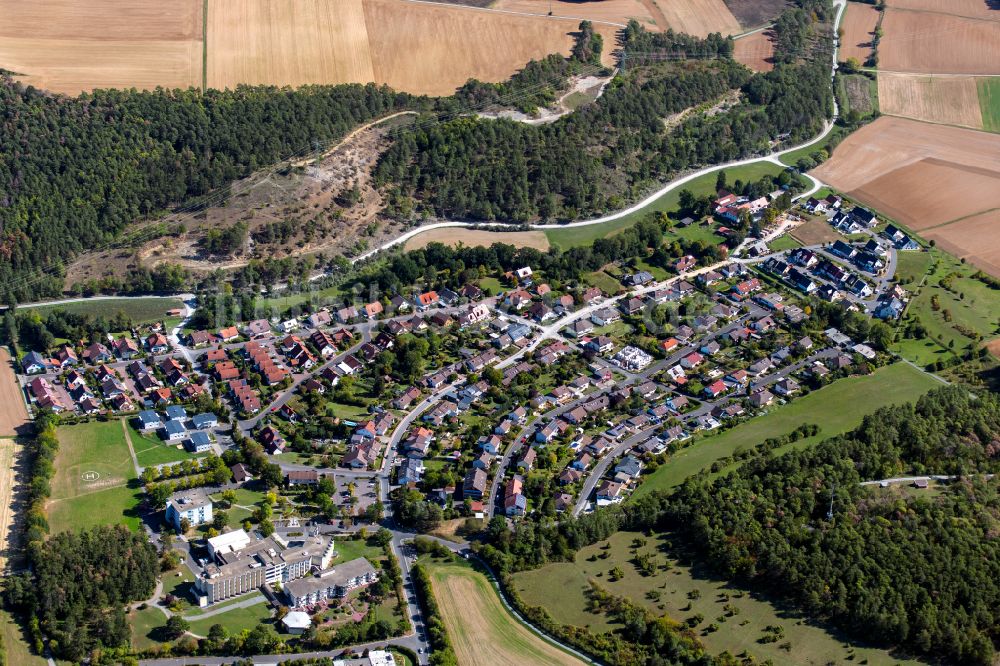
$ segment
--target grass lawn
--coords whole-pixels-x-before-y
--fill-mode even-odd
[[[799,159],[806,157],[811,157],[812,154],[820,150],[824,150],[830,143],[846,137],[849,133],[846,128],[839,126],[835,126],[830,134],[821,141],[815,143],[803,148],[782,155],[779,159],[782,163],[791,166],[795,166]]]
[[[903,283],[909,282],[918,284],[928,271],[932,262],[933,256],[930,252],[916,251],[897,252],[897,259],[896,276],[899,281]]]
[[[1000,77],[992,78],[979,78],[977,81],[980,104],[984,130],[994,132],[1000,132]]]
[[[131,423],[128,423],[129,434],[135,451],[138,463],[141,467],[156,466],[164,464],[181,462],[188,459],[204,457],[206,453],[196,454],[190,453],[181,445],[165,442],[155,434],[144,434],[134,428]]]
[[[645,479],[632,496],[637,497],[653,491],[673,488],[695,473],[708,468],[717,460],[731,455],[739,449],[758,444],[769,438],[786,435],[804,423],[813,423],[821,428],[816,436],[797,441],[794,446],[805,446],[847,431],[859,425],[863,416],[881,407],[913,400],[940,384],[932,377],[904,363],[897,363],[880,369],[868,376],[846,378],[770,411],[724,432],[702,438],[678,452]]]
[[[778,251],[791,250],[801,246],[801,243],[792,236],[788,234],[782,234],[769,244],[770,250],[776,252]]]
[[[370,416],[366,408],[353,405],[349,405],[333,402],[326,402],[326,408],[327,414],[342,419],[357,421],[366,421]]]
[[[760,661],[769,660],[776,664],[829,664],[838,663],[887,664],[920,663],[902,661],[881,650],[857,646],[820,627],[799,618],[792,610],[750,595],[713,576],[702,566],[691,566],[684,553],[675,549],[666,535],[646,537],[639,533],[619,532],[606,541],[580,549],[573,563],[554,563],[535,570],[518,573],[513,576],[515,587],[527,604],[543,606],[559,623],[589,628],[594,634],[621,628],[602,613],[591,613],[588,609],[589,580],[593,580],[611,593],[627,597],[658,615],[667,614],[674,620],[683,621],[699,613],[705,618],[698,628],[699,637],[712,655],[726,651],[739,656],[745,651]],[[653,576],[643,576],[633,562],[632,543],[637,537],[646,540],[636,552],[650,555],[660,567]],[[781,625],[792,648],[787,652],[776,643],[758,643],[768,625]],[[613,583],[608,572],[617,565],[625,574]],[[719,632],[702,633],[702,629],[713,622],[719,624]]]
[[[252,629],[258,624],[271,618],[271,611],[264,597],[259,593],[253,593],[260,597],[260,602],[246,607],[234,607],[222,613],[202,619],[189,619],[198,618],[198,614],[192,614],[188,617],[191,626],[190,631],[201,636],[207,636],[211,627],[216,624],[220,624],[231,634],[238,634],[244,629]],[[239,601],[244,601],[254,595],[245,595],[238,598]]]
[[[671,213],[677,211],[680,190],[687,189],[697,196],[702,196],[715,193],[715,185],[719,169],[715,170],[673,189],[641,209],[623,217],[606,223],[556,230],[546,230],[546,235],[551,245],[564,249],[576,246],[591,245],[595,239],[606,237],[623,229],[630,227],[650,213],[661,212]],[[770,162],[760,162],[733,168],[725,169],[728,182],[732,183],[738,179],[744,181],[755,181],[766,175],[777,176],[783,168]]]
[[[606,295],[612,295],[618,292],[622,287],[621,282],[602,270],[584,274],[583,281],[592,286],[600,288]]]
[[[162,643],[158,638],[158,630],[164,629],[167,618],[161,610],[151,606],[144,609],[132,611],[128,615],[128,621],[131,628],[131,640],[133,648],[139,650],[149,649]]]
[[[977,334],[987,341],[998,336],[998,314],[1000,310],[1000,293],[972,277],[976,269],[937,249],[931,249],[927,252],[913,253],[900,253],[900,274],[914,277],[912,284],[903,285],[910,291],[914,292],[906,312],[907,319],[918,318],[928,333],[928,338],[919,340],[902,340],[893,349],[916,363],[925,365],[941,358],[946,358],[977,344],[967,333]],[[918,287],[926,272],[926,281]]]
[[[47,663],[45,659],[32,653],[21,629],[10,613],[4,610],[0,610],[0,633],[2,637],[6,660],[6,664],[21,666],[43,666]]]
[[[52,482],[52,496],[47,508],[52,533],[70,529],[81,529],[97,525],[122,523],[134,530],[139,530],[139,518],[136,510],[142,495],[125,439],[122,423],[117,420],[105,422],[95,421],[89,423],[58,427],[57,434],[60,445],[55,461],[55,475]]]
[[[517,621],[503,606],[496,591],[486,577],[464,561],[442,563],[431,560],[424,560],[448,635],[453,645],[460,664],[518,664],[580,665],[584,662],[549,643]]]
[[[181,299],[170,297],[145,297],[130,299],[117,299],[97,298],[75,303],[55,305],[34,306],[29,309],[37,312],[44,318],[51,312],[58,310],[76,314],[98,316],[110,318],[120,311],[124,312],[132,321],[136,325],[160,321],[166,318],[168,310],[184,307]]]
[[[334,565],[363,557],[367,559],[374,564],[384,559],[384,553],[380,547],[369,545],[365,540],[344,540],[336,540],[335,545],[337,556],[334,561]]]

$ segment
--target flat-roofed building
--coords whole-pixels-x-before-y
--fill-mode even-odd
[[[282,588],[291,608],[302,608],[325,600],[342,597],[355,588],[375,582],[378,578],[378,572],[372,564],[364,558],[358,558],[336,566],[315,576],[290,581]]]
[[[166,519],[180,531],[182,520],[187,519],[191,527],[211,522],[213,518],[213,503],[207,492],[203,489],[197,488],[176,493],[168,500],[166,508]]]

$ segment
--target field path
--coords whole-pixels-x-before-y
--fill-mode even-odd
[[[136,476],[140,477],[142,473],[142,469],[137,462],[137,458],[127,425],[125,417],[120,420],[125,440],[132,460],[132,462]]]
[[[395,118],[407,115],[418,115],[417,111],[399,111],[356,128],[342,138],[338,143],[324,151],[320,156],[294,162],[291,166],[296,167],[304,166],[318,159],[324,159],[332,154],[360,133]]]

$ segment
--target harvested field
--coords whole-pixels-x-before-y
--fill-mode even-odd
[[[447,95],[471,78],[494,82],[506,79],[532,58],[538,59],[554,52],[569,53],[578,19],[548,19],[486,11],[455,5],[450,6],[383,0],[304,0],[294,3],[273,3],[266,0],[235,0],[224,5],[209,3],[207,77],[209,87],[230,88],[240,83],[263,83],[293,86],[316,83],[375,82],[413,93]],[[599,23],[595,27],[605,37],[605,59],[609,65],[618,27]]]
[[[497,232],[459,228],[445,228],[432,230],[415,236],[406,242],[405,249],[410,250],[422,248],[433,242],[437,242],[454,247],[460,244],[468,247],[477,246],[488,246],[494,243],[505,243],[519,247],[529,247],[544,251],[551,247],[544,231],[502,232]]]
[[[15,467],[22,456],[22,447],[12,439],[0,439],[0,572],[6,572],[8,557],[17,550],[10,541],[13,536],[11,529],[14,521],[14,509]]]
[[[740,24],[722,0],[653,0],[664,16],[669,27],[676,31],[702,37],[711,33],[718,32],[725,36],[739,34],[742,30]]]
[[[1000,174],[1000,137],[966,129],[935,125],[895,117],[882,117],[850,135],[839,145],[832,158],[814,170],[816,176],[837,189],[847,192],[857,189],[891,171],[927,158],[931,158]],[[935,187],[939,195],[947,194],[941,188]],[[977,210],[985,210],[989,205],[983,205]]]
[[[186,88],[202,84],[202,0],[179,0],[166,4],[156,0],[139,0],[124,4],[111,0],[48,0],[34,3],[17,0],[0,0],[0,66],[22,75],[18,77],[22,82],[57,92],[72,94],[95,88],[125,87],[152,88],[157,86]]]
[[[485,576],[464,564],[432,565],[428,567],[434,593],[449,637],[454,647],[458,663],[464,666],[514,665],[529,663],[542,663],[555,666],[562,665],[575,666],[584,663],[543,640],[513,618],[503,607],[497,594]]]
[[[548,14],[551,8],[552,16],[578,20],[585,19],[594,22],[606,22],[626,25],[630,19],[635,19],[649,29],[662,30],[663,27],[655,24],[653,14],[642,0],[604,0],[600,2],[582,2],[571,0],[555,0],[550,3],[537,0],[498,0],[489,7],[495,10],[536,14]]]
[[[848,193],[914,230],[919,231],[972,215],[1000,205],[1000,171],[990,171],[932,158],[928,158],[891,171]]]
[[[853,57],[863,64],[872,53],[872,38],[880,13],[873,5],[853,2],[849,2],[842,20],[841,25],[844,35],[838,57],[843,61]]]
[[[1000,208],[989,211],[921,232],[924,237],[936,241],[937,247],[953,255],[966,260],[994,277],[1000,278]]]
[[[6,347],[0,347],[0,437],[13,437],[22,433],[29,421],[21,387],[16,378],[13,367],[13,362]]]
[[[774,52],[774,45],[770,32],[757,32],[757,33],[735,40],[733,58],[756,72],[771,71],[774,66],[773,58]]]
[[[879,68],[901,72],[955,74],[1000,74],[1000,22],[972,19],[931,12],[922,12],[888,9],[882,24],[884,35],[879,47]]]
[[[572,44],[572,32],[576,30],[579,22],[571,19],[552,20],[442,6],[422,5],[392,0],[366,0],[364,6],[376,83],[385,83],[399,90],[438,95],[450,94],[471,77],[486,81],[500,81],[506,79],[531,59],[538,59],[555,52],[568,54]],[[594,29],[603,35],[605,44],[605,64],[612,64],[610,53],[618,29],[612,26],[597,24]]]
[[[231,0],[225,3],[210,2],[208,13],[207,85],[213,88],[231,88],[240,83],[257,84],[271,83],[295,86],[312,83],[363,82],[375,80],[362,0],[299,0],[293,3],[273,3],[266,0]]]
[[[990,0],[887,0],[887,6],[893,8],[943,13],[959,16],[1000,21],[1000,6],[994,2],[991,7]]]
[[[967,76],[939,77],[879,72],[878,79],[880,109],[884,114],[897,115],[932,122],[957,125],[978,129],[984,128],[976,78]]]

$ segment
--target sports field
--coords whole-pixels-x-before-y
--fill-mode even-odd
[[[55,461],[55,475],[52,481],[51,497],[47,509],[52,533],[72,529],[81,529],[97,525],[121,523],[138,530],[139,520],[136,509],[142,497],[121,422],[113,420],[105,422],[96,421],[77,425],[60,426],[56,431],[60,446]]]
[[[847,431],[859,425],[863,417],[881,407],[913,400],[940,384],[933,378],[903,362],[878,369],[873,375],[842,379],[782,406],[773,407],[767,415],[759,416],[722,433],[701,438],[672,456],[668,461],[647,477],[634,493],[633,498],[655,491],[673,488],[695,473],[708,468],[716,461],[738,451],[759,444],[766,439],[786,435],[805,423],[817,424],[821,428],[817,436],[797,441],[794,446],[805,446]]]
[[[883,113],[932,122],[956,125],[978,129],[983,129],[983,117],[980,107],[980,98],[976,78],[969,76],[926,76],[880,72],[878,76],[878,91],[880,108]]]
[[[513,585],[526,604],[544,607],[558,623],[589,628],[594,634],[620,629],[603,611],[591,612],[587,592],[592,580],[611,593],[626,597],[657,615],[667,614],[672,620],[685,621],[700,614],[703,619],[695,630],[709,653],[749,654],[761,662],[768,660],[775,664],[830,664],[853,663],[880,665],[918,663],[892,657],[885,651],[846,642],[822,627],[801,620],[787,609],[761,598],[745,593],[714,576],[702,566],[692,565],[667,535],[618,532],[607,540],[581,549],[572,563],[553,563],[537,569],[513,574]],[[782,625],[791,648],[787,651],[774,642],[759,642],[768,625]],[[651,576],[642,575],[635,563],[636,554],[649,557],[661,567]],[[610,571],[617,566],[623,574],[620,579],[611,581]],[[719,625],[719,632],[699,631],[714,623]]]
[[[443,564],[428,562],[426,566],[431,579],[434,595],[439,606],[449,638],[453,644],[460,666],[493,666],[499,664],[515,666],[520,664],[579,665],[585,663],[547,642],[520,623],[506,611],[497,593],[485,576],[464,563]]]
[[[7,347],[0,347],[0,437],[13,437],[23,430],[28,421],[28,415],[22,389],[15,376],[12,359]]]

